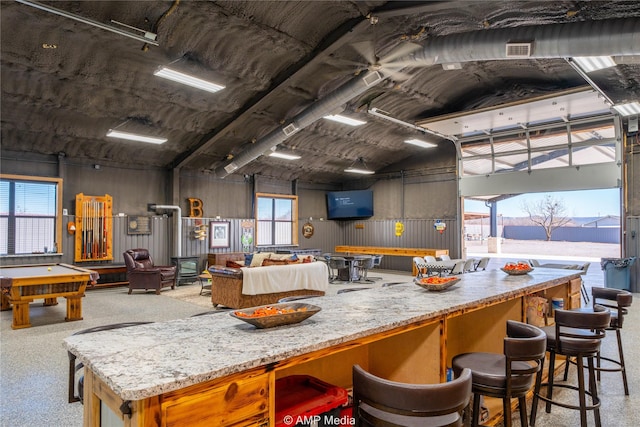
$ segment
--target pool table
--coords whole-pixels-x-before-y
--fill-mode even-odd
[[[17,329],[30,327],[29,304],[36,299],[44,299],[44,306],[57,304],[57,297],[65,297],[67,301],[67,312],[66,321],[82,320],[82,300],[87,285],[95,273],[90,270],[67,264],[43,264],[39,265],[28,265],[6,266],[0,268],[1,310],[9,310],[13,304],[13,317],[12,328]]]

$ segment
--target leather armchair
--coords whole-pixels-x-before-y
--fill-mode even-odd
[[[126,250],[123,254],[124,260],[127,267],[127,278],[129,282],[129,294],[131,294],[133,289],[145,289],[143,290],[154,289],[159,295],[162,288],[171,286],[171,289],[175,289],[176,275],[176,266],[158,266],[154,265],[153,260],[147,249],[138,248]]]

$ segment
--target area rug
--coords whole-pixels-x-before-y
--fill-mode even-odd
[[[211,295],[209,291],[205,289],[200,296],[201,287],[199,283],[194,283],[192,284],[183,284],[173,289],[163,290],[161,295],[193,304],[205,308],[209,308],[214,309],[211,300]]]

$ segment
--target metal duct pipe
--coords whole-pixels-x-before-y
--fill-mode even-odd
[[[438,37],[429,40],[423,50],[414,53],[398,60],[410,67],[430,66],[436,64],[493,60],[549,58],[563,58],[579,56],[626,55],[640,54],[640,20],[633,18],[520,27],[490,30],[484,30]],[[362,77],[356,77],[326,97],[306,109],[292,120],[288,125],[271,132],[224,167],[219,167],[214,170],[215,176],[223,178],[262,155],[298,131],[308,126],[347,102],[388,77],[374,71]],[[515,43],[531,43],[531,48],[528,56],[508,56],[506,44]]]
[[[151,210],[165,209],[166,210],[175,210],[177,213],[174,220],[174,225],[176,230],[174,238],[174,257],[181,257],[182,228],[181,219],[181,209],[179,206],[169,205],[157,205],[151,204],[147,207]]]
[[[310,125],[325,116],[334,113],[336,109],[355,97],[361,94],[371,87],[377,84],[385,78],[378,72],[371,72],[363,76],[354,78],[324,98],[308,107],[302,112],[296,116],[286,125],[272,131],[225,166],[216,168],[213,172],[215,176],[223,178],[254,160],[300,130]]]
[[[476,31],[432,38],[427,41],[425,48],[399,60],[408,62],[415,61],[417,66],[426,63],[442,64],[447,63],[536,58],[563,58],[581,56],[592,56],[635,55],[640,54],[640,20],[636,18],[618,19],[532,26]],[[530,55],[515,57],[507,56],[507,43],[532,43]]]

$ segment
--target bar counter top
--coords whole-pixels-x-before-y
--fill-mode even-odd
[[[490,270],[460,275],[461,281],[445,291],[430,292],[412,283],[403,284],[311,299],[307,302],[321,307],[322,311],[299,324],[266,329],[260,329],[232,317],[226,312],[88,334],[73,335],[66,338],[62,344],[99,377],[114,392],[124,400],[140,400],[254,368],[271,365],[298,356],[383,332],[393,330],[513,299],[567,282],[580,276],[579,271],[537,268],[530,273],[520,276],[510,276],[499,270]]]

